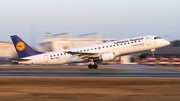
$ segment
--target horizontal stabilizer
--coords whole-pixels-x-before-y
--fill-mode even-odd
[[[15,58],[11,58],[12,61],[29,61],[31,59],[25,59]]]

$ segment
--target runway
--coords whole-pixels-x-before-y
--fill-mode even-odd
[[[154,67],[135,65],[127,65],[115,66],[111,66],[105,65],[107,66],[100,66],[102,67],[96,70],[89,70],[88,68],[84,68],[84,66],[72,66],[68,67],[60,66],[51,66],[47,67],[41,66],[8,66],[0,67],[0,77],[62,77],[75,78],[73,77],[80,78],[87,77],[92,78],[90,77],[96,78],[103,77],[101,78],[116,77],[134,77],[139,78],[137,77],[144,78],[149,77],[172,78],[179,78],[180,76],[180,72],[175,71],[159,70],[152,69],[158,67]],[[51,70],[53,71],[50,71]]]
[[[180,77],[180,73],[107,73],[95,72],[97,73],[87,72],[84,73],[80,72],[0,72],[0,75],[1,77],[6,76],[21,77],[176,77],[174,78]]]

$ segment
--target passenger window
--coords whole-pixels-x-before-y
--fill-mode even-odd
[[[115,46],[114,44],[113,46]]]
[[[100,50],[100,47],[99,48]]]
[[[106,46],[107,48],[109,47],[107,46]]]

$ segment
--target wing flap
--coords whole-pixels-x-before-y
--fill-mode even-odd
[[[99,57],[100,55],[100,53],[94,53],[80,52],[76,52],[69,51],[65,52],[68,53],[74,56],[74,57],[77,56],[81,58],[82,59],[95,58]]]

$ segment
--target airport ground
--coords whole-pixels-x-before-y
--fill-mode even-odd
[[[0,78],[0,100],[3,101],[179,101],[180,99],[180,79],[175,78],[177,79],[161,78],[162,79],[154,78]]]
[[[180,101],[180,81],[179,77],[120,77],[62,77],[40,76],[0,76],[0,101]],[[45,66],[0,66],[0,72],[22,72],[25,74],[30,71],[33,72],[57,72],[61,73],[66,72],[75,72],[82,73],[80,72],[87,73],[96,74],[104,72],[117,73],[140,73],[144,72],[149,73],[149,72],[156,73],[163,73],[161,72],[170,73],[172,72],[177,73],[179,72],[179,67],[163,66],[151,66],[129,65],[124,65],[112,66],[106,65],[108,66],[102,66],[97,70],[90,70],[85,67],[87,66],[49,66],[43,67]]]

